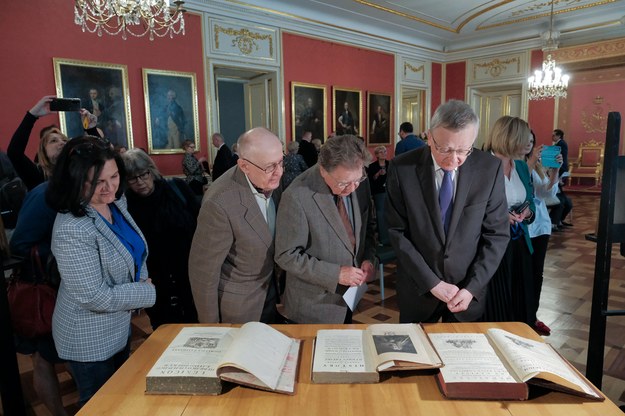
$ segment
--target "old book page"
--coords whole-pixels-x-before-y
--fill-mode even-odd
[[[421,326],[416,324],[375,324],[368,327],[366,332],[372,345],[371,349],[377,354],[377,371],[407,369],[432,368],[439,368],[443,363],[430,343]]]
[[[289,353],[292,347],[292,339],[265,324],[257,322],[249,322],[238,328],[231,329],[231,333],[235,339],[231,344],[222,359],[219,366],[233,366],[253,374],[270,389],[276,389]]]
[[[472,333],[433,333],[428,335],[445,365],[439,370],[446,383],[520,383],[511,374],[500,359],[484,334]]]
[[[219,363],[233,339],[228,335],[230,328],[224,327],[184,327],[169,345],[146,376],[146,392],[152,394],[219,394],[222,388],[216,372]]]
[[[522,381],[527,381],[535,377],[541,378],[594,397],[601,398],[575,370],[548,344],[524,338],[500,329],[489,329],[488,335],[496,346],[506,358],[513,370]]]
[[[281,393],[294,394],[295,390],[299,355],[301,340],[295,339],[291,339],[292,343],[284,366],[281,371],[281,374],[276,387],[274,390]],[[223,367],[218,370],[221,379],[232,382],[268,390],[271,390],[253,374],[231,367]]]
[[[183,377],[217,377],[216,372],[218,364],[228,348],[232,338],[226,336],[230,329],[226,327],[184,327],[174,339],[149,372],[147,377],[167,376],[172,377],[176,376]]]
[[[365,331],[345,329],[346,330],[318,330],[316,339],[313,362],[313,381],[325,383],[375,382],[379,380],[372,354],[369,350],[368,343],[364,341]]]

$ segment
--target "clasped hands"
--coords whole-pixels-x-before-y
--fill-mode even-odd
[[[364,283],[372,281],[374,277],[375,273],[375,269],[373,265],[369,260],[366,260],[362,263],[360,268],[348,266],[341,266],[339,276],[339,284],[346,286],[359,286]]]
[[[468,307],[473,297],[473,296],[467,289],[460,289],[455,285],[441,281],[433,288],[430,291],[436,298],[447,304],[447,306],[450,312],[455,313],[465,311]]]

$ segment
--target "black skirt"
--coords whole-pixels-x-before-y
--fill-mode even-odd
[[[485,312],[481,321],[486,322],[501,322],[518,321],[534,326],[532,309],[534,293],[533,287],[531,255],[523,236],[515,240],[510,240],[507,249],[497,270],[489,283],[486,298]]]

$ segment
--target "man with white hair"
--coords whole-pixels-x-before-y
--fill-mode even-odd
[[[189,257],[189,277],[199,320],[203,323],[244,323],[250,321],[273,323],[276,318],[277,289],[274,274],[274,243],[276,210],[278,199],[274,192],[279,186],[283,170],[283,152],[282,143],[276,135],[264,128],[255,128],[241,135],[238,141],[239,157],[236,167],[227,171],[208,188],[198,218],[198,222]]]

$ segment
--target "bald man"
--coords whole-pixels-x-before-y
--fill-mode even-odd
[[[274,275],[274,243],[277,196],[273,191],[278,188],[283,171],[283,147],[278,137],[265,128],[255,128],[243,134],[238,141],[239,158],[236,167],[227,171],[208,188],[201,208],[189,258],[189,273],[192,291],[200,323],[242,323],[253,321],[273,323],[277,317],[276,308],[277,293]]]

